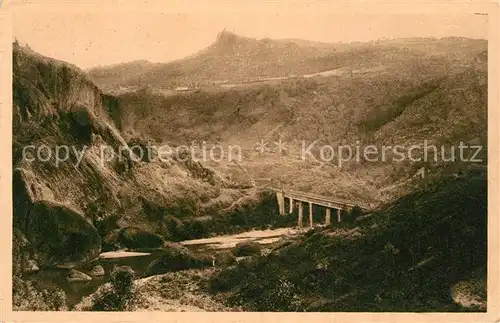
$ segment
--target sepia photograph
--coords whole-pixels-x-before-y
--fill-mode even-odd
[[[488,73],[491,18],[486,11],[385,12],[322,10],[318,7],[264,9],[265,3],[228,10],[167,9],[167,2],[121,7],[120,2],[103,1],[103,10],[86,6],[30,1],[9,4],[9,49],[2,48],[2,57],[11,56],[10,67],[1,70],[11,81],[8,101],[2,101],[2,116],[9,115],[6,146],[13,147],[5,160],[9,183],[2,183],[2,192],[9,190],[11,213],[4,211],[6,236],[10,240],[12,312],[315,312],[488,313],[492,308],[487,277],[499,267],[488,267],[489,250],[488,165]]]

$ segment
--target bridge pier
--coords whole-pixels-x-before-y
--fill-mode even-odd
[[[331,210],[330,208],[326,208],[325,211],[325,225],[327,226],[331,224]]]
[[[276,192],[278,206],[279,208],[279,213],[280,215],[284,215],[285,213],[285,200],[284,193],[282,192]]]
[[[302,227],[303,225],[303,205],[302,201],[298,201],[298,227]]]
[[[325,225],[330,225],[332,221],[331,217],[332,210],[337,212],[337,221],[341,223],[343,212],[350,212],[354,206],[354,205],[348,203],[337,201],[333,198],[307,193],[299,192],[291,190],[286,191],[283,189],[275,189],[275,190],[280,215],[284,215],[288,211],[293,214],[295,206],[294,203],[297,203],[298,207],[298,226],[303,227],[303,213],[304,203],[309,203],[309,224],[311,228],[314,226],[313,209],[313,205],[317,205],[325,208]],[[286,199],[289,199],[289,206],[285,203]]]
[[[311,229],[314,225],[313,220],[313,203],[311,202],[309,202],[309,222]]]

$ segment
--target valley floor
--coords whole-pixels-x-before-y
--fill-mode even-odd
[[[297,230],[286,228],[275,230],[256,230],[238,234],[184,242],[179,244],[167,243],[154,258],[127,268],[133,271],[125,291],[111,273],[110,283],[105,283],[89,296],[85,297],[70,310],[83,311],[113,310],[119,311],[276,311],[344,312],[349,311],[378,312],[461,312],[465,311],[482,312],[486,310],[486,205],[487,181],[481,175],[457,178],[445,177],[428,183],[390,205],[358,218],[312,229]],[[126,263],[118,262],[119,268],[125,268]],[[127,257],[137,262],[142,257]]]

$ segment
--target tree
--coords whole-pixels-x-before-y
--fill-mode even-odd
[[[133,293],[132,289],[135,276],[133,269],[128,266],[116,267],[111,274],[110,284],[111,282],[111,289],[94,302],[92,310],[95,311],[125,311],[133,299]]]
[[[359,216],[362,214],[362,208],[357,205],[355,205],[351,210],[350,215],[353,220],[354,220]]]

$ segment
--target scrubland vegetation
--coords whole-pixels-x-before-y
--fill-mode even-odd
[[[163,254],[149,264],[144,278],[128,268],[116,268],[107,282],[73,309],[107,311],[144,310],[367,311],[484,311],[486,306],[487,182],[484,170],[487,160],[487,50],[485,41],[455,38],[390,40],[361,44],[319,44],[312,42],[254,40],[223,32],[211,47],[187,59],[164,65],[141,61],[85,73],[74,66],[41,55],[16,44],[13,51],[13,140],[14,234],[13,307],[19,310],[68,310],[65,292],[42,288],[27,279],[25,273],[35,263],[43,269],[61,266],[69,268],[94,261],[103,250],[160,250]],[[297,214],[278,215],[274,196],[261,187],[249,185],[249,181],[264,178],[288,188],[374,205],[368,215],[359,209],[343,216],[343,221],[275,242],[268,247],[247,241],[213,255],[196,253],[173,242],[252,230],[295,226]],[[278,158],[251,150],[260,139],[272,142],[281,139],[293,146],[302,140],[336,146],[356,142],[378,145],[410,145],[429,138],[437,145],[465,142],[484,146],[476,171],[467,163],[438,161],[389,163],[361,161],[338,166],[335,160],[325,163],[301,159],[290,147]],[[193,140],[239,144],[247,148],[245,158],[240,164],[202,162],[176,154],[166,164],[145,158],[134,161],[131,154],[102,163],[98,159],[99,149],[106,144],[116,153],[119,147],[137,145],[143,148],[150,143],[180,145]],[[22,148],[27,145],[65,144],[89,149],[78,165],[23,161]],[[101,87],[130,86],[134,89],[116,96],[102,93]],[[172,92],[171,86],[182,85],[188,79],[194,80],[196,91]],[[324,210],[317,207],[313,214],[315,224],[324,221]],[[303,76],[334,69],[332,76]],[[286,56],[290,60],[276,65],[276,59]],[[414,176],[424,166],[424,177]],[[227,88],[216,84],[234,85]]]

